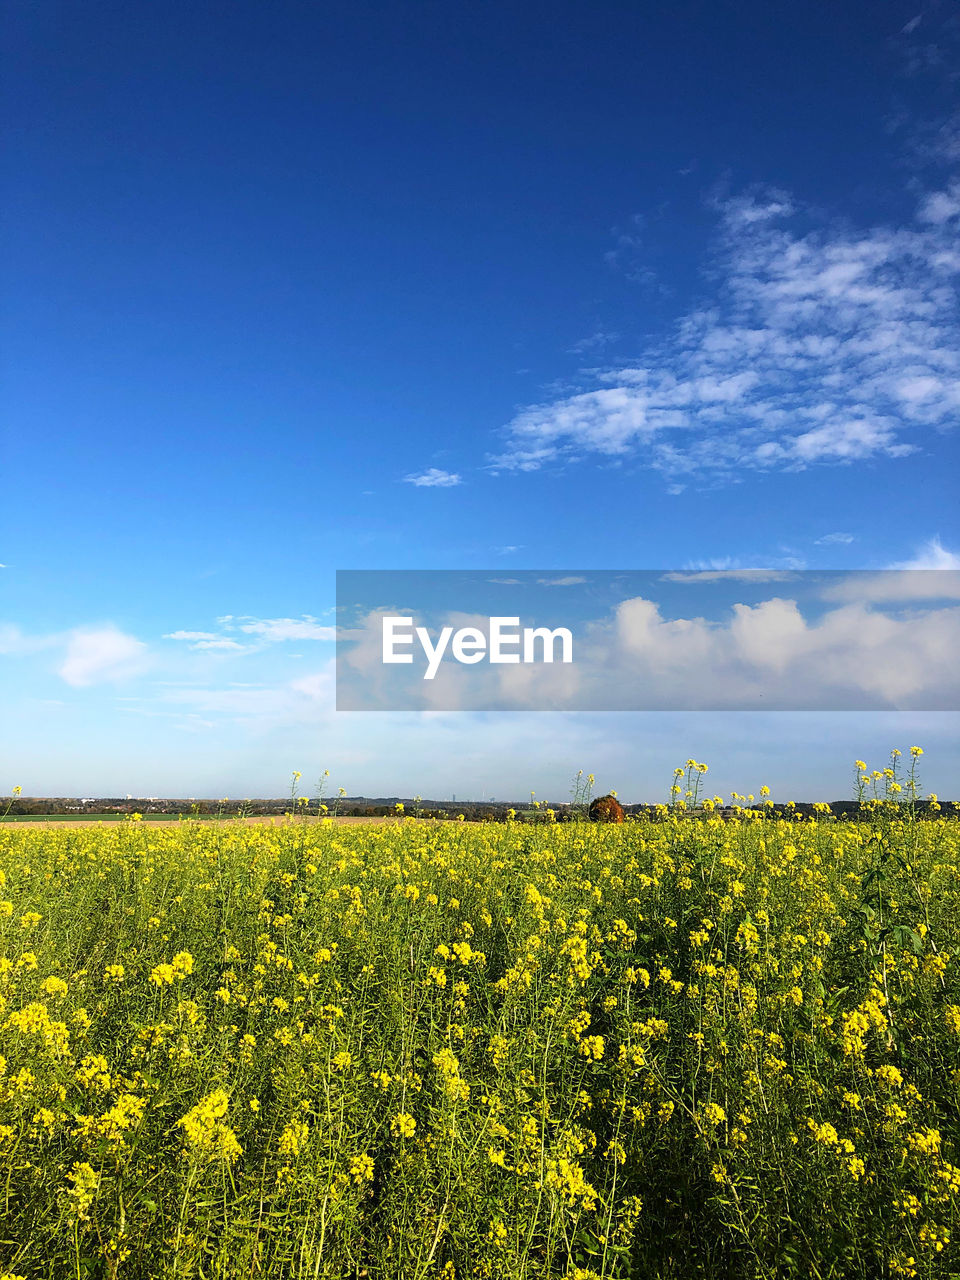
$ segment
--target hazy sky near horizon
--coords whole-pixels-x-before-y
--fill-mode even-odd
[[[775,789],[807,799],[848,795],[852,761],[922,744],[927,788],[957,795],[958,716],[945,713],[374,714],[333,711],[334,570],[338,568],[510,570],[960,567],[956,493],[960,399],[960,103],[957,92],[960,18],[948,4],[585,4],[172,3],[162,6],[13,2],[8,17],[4,110],[3,389],[0,406],[0,795],[19,783],[27,794],[282,795],[293,768],[360,794],[564,796],[578,767],[632,799],[663,799],[675,763],[706,759],[717,791]]]

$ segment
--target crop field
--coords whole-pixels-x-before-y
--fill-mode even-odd
[[[806,819],[676,806],[628,823],[465,824],[405,820],[386,825],[194,823],[0,829],[0,1276],[25,1278],[322,1277],[339,1280],[757,1277],[949,1277],[960,1272],[960,825],[888,797],[865,805],[862,820]]]

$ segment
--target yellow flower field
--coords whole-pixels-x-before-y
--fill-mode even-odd
[[[944,1277],[960,1271],[960,826],[879,802],[859,821],[668,810],[623,824],[457,824],[408,819],[384,825],[198,823],[0,830],[0,1277],[318,1277],[387,1280],[452,1277]]]

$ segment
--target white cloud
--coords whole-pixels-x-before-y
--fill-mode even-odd
[[[248,651],[250,647],[244,645],[233,639],[210,632],[179,630],[172,633],[165,634],[163,638],[186,642],[191,650],[198,651],[211,651],[240,652]]]
[[[336,639],[336,626],[319,624],[313,616],[305,615],[299,619],[288,618],[262,619],[249,618],[238,621],[240,631],[253,635],[272,643],[294,640],[332,641]]]
[[[172,633],[165,634],[163,638],[187,643],[189,648],[194,651],[247,652],[251,646],[246,646],[228,637],[211,632],[183,630],[179,630]]]
[[[955,307],[955,286],[960,267],[953,217],[960,204],[960,185],[925,197],[912,226],[859,229],[809,226],[809,217],[781,192],[739,197],[719,205],[720,225],[712,269],[718,288],[713,304],[687,313],[671,339],[636,363],[592,374],[593,385],[521,411],[506,428],[506,449],[491,462],[491,470],[531,471],[593,459],[636,464],[666,472],[674,485],[686,476],[709,471],[734,477],[745,470],[802,469],[820,463],[849,464],[876,457],[900,457],[923,446],[925,432],[954,426],[960,407],[960,330]]]
[[[824,600],[898,604],[950,600],[960,600],[960,571],[921,569],[885,570],[846,575],[826,587],[821,593]]]
[[[211,641],[217,639],[216,633],[200,631],[180,630],[171,633],[164,634],[164,639],[169,639],[192,642]]]
[[[908,570],[949,570],[960,571],[960,554],[954,551],[949,550],[943,546],[939,537],[935,536],[920,548],[911,560],[894,564],[890,568]]]
[[[597,330],[593,334],[578,341],[569,348],[570,354],[585,354],[592,351],[600,350],[619,341],[620,333]],[[615,254],[612,262],[620,255]],[[609,254],[607,260],[611,260]]]
[[[62,679],[69,684],[78,687],[127,679],[142,673],[147,667],[147,645],[111,625],[94,629],[77,629],[69,634],[65,657],[58,670]]]
[[[59,639],[56,635],[27,635],[15,624],[0,623],[0,655],[11,656],[25,656],[56,645]]]
[[[198,651],[249,652],[249,647],[227,637],[212,637],[208,639],[199,639],[191,644],[189,648]]]
[[[186,642],[192,650],[243,653],[254,653],[264,644],[279,643],[290,640],[332,641],[336,639],[336,627],[320,624],[313,616],[305,615],[298,619],[289,618],[261,619],[249,616],[225,615],[217,620],[225,632],[238,631],[254,638],[246,644],[220,632],[181,630],[166,634],[163,638]]]
[[[328,709],[332,709],[335,699],[335,685],[334,670],[331,665],[323,670],[308,676],[302,677],[292,682],[291,687],[295,693],[301,694]]]
[[[193,715],[222,717],[234,723],[252,726],[261,732],[281,724],[315,723],[320,718],[329,716],[334,710],[334,665],[331,659],[320,671],[275,686],[214,688],[206,687],[174,686],[164,691],[161,701],[168,706],[191,708]]]
[[[554,587],[564,587],[580,585],[584,584],[588,580],[581,576],[569,575],[556,578],[541,578],[537,580],[538,585]]]
[[[921,221],[940,225],[960,217],[960,183],[952,183],[948,190],[932,193],[925,198],[920,207],[918,215]]]
[[[410,474],[404,477],[404,481],[418,487],[452,487],[462,483],[462,476],[458,473],[454,473],[438,468],[430,468],[423,472]]]
[[[815,540],[815,545],[825,546],[832,545],[846,545],[855,541],[854,535],[844,532],[831,532],[823,535]]]
[[[641,598],[624,601],[615,611],[613,630],[601,632],[594,666],[601,674],[602,689],[617,688],[623,696],[632,688],[650,696],[652,705],[681,707],[740,706],[835,707],[917,705],[948,705],[959,696],[953,651],[960,642],[960,607],[892,613],[872,609],[862,595],[853,603],[843,603],[811,618],[793,599],[774,597],[753,605],[735,604],[727,617],[717,622],[700,617],[664,619],[656,602]]]
[[[960,554],[945,548],[939,537],[935,536],[919,547],[913,557],[891,564],[887,569],[844,575],[825,589],[822,594],[824,599],[880,603],[904,603],[940,600],[960,600]]]
[[[785,581],[795,577],[794,573],[784,570],[723,568],[694,571],[674,571],[663,574],[660,580],[674,582],[695,584],[699,583],[729,581],[738,581],[760,583]]]

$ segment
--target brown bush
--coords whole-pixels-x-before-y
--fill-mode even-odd
[[[594,798],[589,809],[589,820],[595,821],[621,823],[624,821],[624,811],[618,800],[612,794]]]

